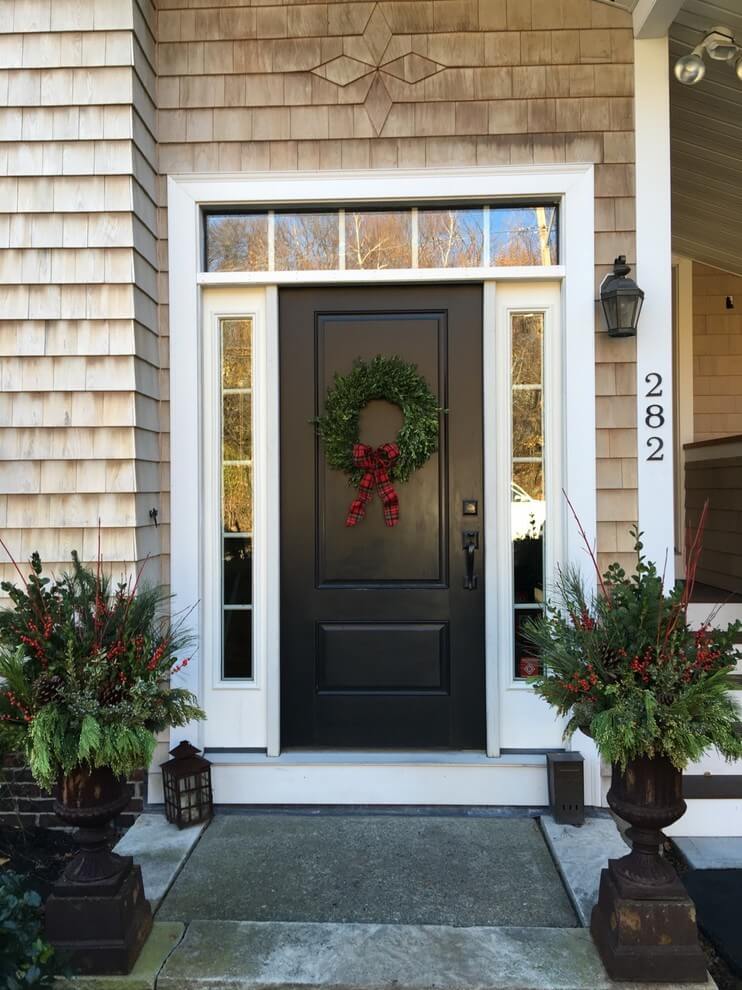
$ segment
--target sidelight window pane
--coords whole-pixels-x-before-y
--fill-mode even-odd
[[[484,234],[484,210],[480,208],[474,209],[418,210],[419,268],[461,268],[478,267],[482,265]]]
[[[544,599],[544,531],[546,516],[546,506],[544,490],[543,361],[544,312],[512,313],[510,330],[511,356],[512,465],[511,484],[511,531],[513,550],[513,575],[515,634],[514,675],[520,678],[536,673],[533,654],[521,631],[521,624],[525,617],[539,613]]]
[[[221,320],[222,346],[222,384],[224,389],[249,389],[251,384],[252,352],[252,320],[248,319],[230,320]]]
[[[221,408],[223,569],[222,576],[223,639],[222,644],[222,679],[247,679],[252,677],[252,576],[253,554],[252,391],[252,344],[253,322],[251,318],[221,320],[221,370],[222,392]]]
[[[491,207],[490,212],[490,260],[492,265],[512,266],[554,265],[558,264],[558,233],[557,224],[558,212],[556,206],[534,206],[530,207]]]
[[[252,446],[252,415],[251,394],[244,392],[231,392],[223,394],[223,458],[225,462],[238,461],[242,462],[251,460]]]
[[[515,609],[515,663],[516,677],[525,678],[539,674],[541,670],[541,662],[523,631],[523,625],[527,620],[537,618],[542,611],[539,609]]]
[[[339,265],[339,222],[337,212],[325,213],[306,212],[308,213],[275,213],[275,270],[310,270],[337,269]]]
[[[236,605],[248,605],[252,603],[252,537],[246,537],[226,535],[223,542],[223,556],[224,560],[223,573],[223,596],[225,606]]]
[[[211,272],[230,271],[260,271],[267,270],[269,266],[269,226],[267,212],[266,213],[244,214],[207,215],[205,219],[207,270]]]
[[[252,610],[248,608],[241,609],[225,608],[223,620],[223,670],[222,675],[224,679],[246,679],[252,677],[253,664],[252,659]]]
[[[347,269],[397,269],[410,268],[412,263],[411,211],[349,211],[345,215],[345,264]]]

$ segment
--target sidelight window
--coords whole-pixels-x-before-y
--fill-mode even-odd
[[[401,208],[343,208],[327,210],[311,209],[209,212],[205,214],[205,263],[207,272],[238,272],[346,270],[473,269],[520,266],[551,266],[559,264],[559,211],[555,204],[506,205],[498,204],[473,204],[441,206],[423,204]]]
[[[253,672],[252,652],[253,554],[253,483],[252,350],[253,322],[251,318],[220,320],[221,374],[222,548],[223,552],[222,589],[222,679],[251,679]]]
[[[525,621],[540,614],[544,597],[544,530],[546,518],[544,488],[544,398],[543,394],[544,312],[515,312],[510,315],[512,456],[511,489],[511,534],[512,538],[515,641],[515,677],[528,677],[538,672],[538,662],[521,629]]]

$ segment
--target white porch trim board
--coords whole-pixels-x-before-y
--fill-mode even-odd
[[[548,269],[491,268],[481,271],[320,273],[330,282],[421,280],[429,274],[437,281],[485,278],[485,408],[492,395],[494,341],[487,342],[497,307],[495,282],[527,298],[527,283],[555,283],[562,286],[559,320],[563,329],[562,349],[546,372],[559,403],[553,410],[548,441],[562,449],[551,484],[567,489],[592,544],[596,537],[594,346],[594,185],[592,164],[491,168],[177,176],[168,178],[171,380],[172,589],[177,610],[199,602],[190,619],[200,647],[190,665],[177,675],[177,682],[204,699],[207,682],[224,694],[242,695],[237,707],[248,721],[251,707],[260,704],[265,719],[253,719],[259,735],[226,745],[263,749],[263,754],[213,754],[217,803],[403,803],[524,804],[545,803],[545,757],[496,756],[513,744],[501,735],[503,705],[513,703],[531,723],[536,749],[557,745],[561,731],[550,710],[512,677],[512,654],[503,658],[497,647],[497,554],[488,538],[487,601],[487,754],[439,755],[432,761],[406,758],[369,763],[360,758],[320,760],[280,753],[280,698],[278,402],[278,284],[319,283],[319,273],[270,273],[270,278],[249,273],[208,274],[201,271],[201,207],[213,205],[477,200],[481,201],[553,196],[561,201],[562,264]],[[255,683],[217,685],[210,680],[214,638],[203,636],[213,625],[213,563],[205,559],[203,539],[213,521],[205,518],[205,500],[213,510],[213,480],[206,476],[210,459],[203,438],[209,435],[203,337],[205,322],[220,312],[236,315],[235,298],[264,292],[264,304],[245,303],[238,311],[255,317],[255,373],[268,379],[255,385],[255,456],[257,469],[255,499]],[[572,562],[594,581],[577,528],[560,497],[550,506],[561,524],[552,535],[552,566],[559,560]],[[507,499],[496,502],[492,461],[485,456],[487,532],[509,513]],[[600,803],[600,766],[589,743],[581,747],[586,753],[586,802]],[[172,731],[173,744],[186,737],[203,748],[208,732],[202,724]],[[211,298],[224,293],[222,304]]]
[[[675,579],[674,488],[673,460],[672,274],[670,172],[669,71],[667,37],[635,40],[635,85],[637,282],[646,293],[637,335],[638,524],[644,535],[645,554],[662,570],[664,565],[666,587],[672,587]],[[662,443],[663,460],[649,460],[658,445],[657,437]],[[662,409],[662,422],[650,417],[650,411]],[[661,376],[661,385],[657,385],[656,375]]]

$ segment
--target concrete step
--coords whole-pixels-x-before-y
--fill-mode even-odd
[[[615,984],[607,978],[587,930],[580,928],[462,928],[434,926],[218,921],[192,921],[183,940],[168,959],[157,980],[157,990],[353,990],[431,990],[638,990],[636,983]],[[672,990],[668,984],[653,984],[654,990]],[[700,984],[689,984],[685,990],[700,990]],[[703,990],[716,986],[709,978]]]

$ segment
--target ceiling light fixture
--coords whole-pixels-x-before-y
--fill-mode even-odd
[[[716,26],[706,34],[701,43],[694,48],[692,52],[679,58],[675,63],[674,72],[676,78],[682,85],[695,85],[705,77],[706,69],[703,56],[706,55],[714,61],[727,62],[736,73],[738,77],[742,82],[742,46],[737,43],[731,29],[723,26]]]

